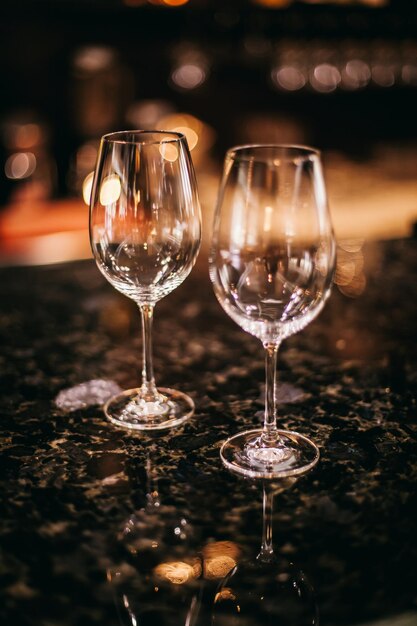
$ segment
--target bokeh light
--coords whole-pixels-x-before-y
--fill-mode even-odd
[[[289,91],[296,91],[301,89],[305,86],[306,82],[305,76],[301,70],[295,66],[287,65],[272,70],[271,75],[273,82],[280,88]]]
[[[164,142],[160,145],[159,149],[161,156],[167,161],[171,162],[175,162],[178,158],[178,148],[172,143],[168,142]]]
[[[115,203],[119,199],[121,192],[121,185],[119,175],[113,174],[105,178],[101,186],[100,193],[100,203],[105,206]]]
[[[161,0],[161,4],[163,4],[167,6],[175,7],[184,5],[188,3],[190,1],[188,0]]]
[[[37,161],[35,155],[30,152],[13,153],[6,161],[5,166],[5,173],[7,178],[16,180],[19,179],[24,179],[29,177],[35,172]]]
[[[179,126],[172,129],[174,130],[174,131],[182,134],[185,135],[190,151],[192,151],[196,146],[198,142],[198,135],[196,131],[191,128],[187,126]]]
[[[155,567],[153,571],[156,577],[161,580],[165,580],[176,585],[181,585],[198,578],[201,574],[202,569],[200,561],[196,559],[192,564],[181,561],[162,563]]]
[[[337,263],[334,281],[340,291],[345,295],[352,298],[356,298],[362,294],[366,287],[366,278],[364,272],[364,257],[362,248],[364,243],[363,239],[352,239],[340,240],[338,244]]]
[[[365,62],[359,59],[352,59],[347,62],[344,69],[342,71],[342,83],[345,88],[350,89],[357,89],[366,87],[371,79],[371,71],[369,65]]]
[[[310,78],[311,85],[317,92],[328,93],[334,91],[338,86],[341,81],[341,76],[337,67],[329,63],[323,63],[318,65],[317,65],[311,73]]]
[[[84,199],[85,204],[89,205],[90,203],[91,194],[94,175],[94,173],[92,170],[85,178],[83,182],[82,189],[83,201]]]
[[[171,74],[171,81],[175,86],[185,90],[191,90],[196,88],[203,84],[206,78],[206,72],[204,67],[196,62],[192,63],[185,63],[174,68]]]

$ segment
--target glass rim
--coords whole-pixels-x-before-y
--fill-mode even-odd
[[[138,129],[116,131],[105,134],[101,137],[101,141],[104,142],[131,145],[157,145],[163,143],[174,143],[182,141],[185,139],[185,135],[179,132],[170,130],[148,129],[146,130]],[[151,141],[138,138],[141,136],[146,137],[146,136],[150,137],[152,135],[166,136],[166,139],[157,140]]]
[[[226,159],[231,159],[235,161],[244,161],[248,162],[253,161],[267,163],[279,158],[288,161],[292,161],[296,159],[313,160],[320,160],[321,156],[321,151],[314,147],[302,144],[280,143],[250,143],[248,144],[236,145],[227,150],[226,155]],[[266,150],[275,149],[277,153],[270,156],[265,156],[257,155],[256,151]],[[244,154],[244,150],[252,150],[253,154]],[[280,150],[285,154],[278,155]],[[284,153],[288,150],[288,154]]]

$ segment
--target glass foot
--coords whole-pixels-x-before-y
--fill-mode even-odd
[[[135,388],[123,392],[111,398],[104,406],[104,413],[110,421],[118,426],[133,430],[150,431],[166,429],[179,425],[192,416],[195,408],[193,400],[185,394],[169,388],[158,388],[159,397],[158,401],[147,401],[142,397],[140,388]]]
[[[263,430],[259,429],[239,433],[227,440],[222,446],[220,452],[221,459],[226,467],[231,470],[249,477],[269,479],[285,477],[303,474],[312,468],[319,461],[319,451],[316,445],[307,438],[297,432],[277,430],[278,440],[274,445],[267,445],[262,439]]]

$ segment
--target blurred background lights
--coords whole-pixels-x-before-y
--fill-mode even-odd
[[[94,173],[93,171],[88,174],[84,180],[82,187],[82,193],[85,204],[89,205],[90,203],[91,193],[93,181]]]
[[[101,46],[87,46],[79,49],[74,56],[73,63],[74,68],[80,70],[88,72],[96,72],[112,65],[115,59],[115,53],[112,48]]]
[[[158,121],[173,113],[173,107],[171,103],[162,99],[148,99],[135,102],[130,106],[127,112],[127,120],[132,128],[152,129],[157,127]]]
[[[105,206],[115,203],[119,199],[121,192],[121,185],[119,175],[113,174],[105,178],[101,186],[100,193],[100,203]]]
[[[193,160],[196,165],[202,160],[206,158],[211,147],[214,141],[214,132],[208,125],[194,116],[186,113],[174,113],[163,117],[157,122],[156,129],[179,132],[186,136],[190,150],[193,150]]]
[[[417,63],[413,64],[408,63],[403,66],[401,74],[402,79],[404,83],[413,86],[417,86]]]
[[[382,64],[377,64],[372,67],[372,79],[378,86],[383,87],[392,87],[395,82],[395,76],[393,68],[388,66],[381,63]]]
[[[181,6],[186,4],[190,1],[188,0],[161,0],[161,4],[163,4],[167,6],[173,6],[171,7]]]
[[[287,7],[291,4],[292,0],[253,0],[254,3],[267,8],[283,8]]]
[[[42,131],[39,125],[34,123],[27,124],[23,124],[15,126],[14,141],[16,147],[24,150],[32,147],[37,145],[42,142]]]
[[[95,162],[97,157],[97,142],[89,142],[82,145],[78,150],[76,154],[76,164],[77,170],[83,170],[94,169]]]
[[[198,142],[198,135],[192,128],[185,126],[180,126],[173,128],[174,131],[182,134],[185,135],[190,151],[192,151],[196,146]]]
[[[258,35],[250,35],[244,39],[244,46],[245,50],[249,56],[256,57],[260,58],[265,56],[269,53],[271,46],[270,41],[265,37]]]
[[[161,156],[166,160],[170,162],[174,162],[177,160],[178,156],[178,151],[177,146],[172,143],[168,142],[164,142],[160,145],[159,149]]]
[[[67,177],[67,183],[69,188],[78,195],[82,195],[85,201],[85,183],[90,174],[94,169],[97,156],[98,146],[98,140],[83,143],[76,151],[72,161],[70,167]],[[86,203],[89,204],[89,197]]]
[[[180,44],[174,47],[171,54],[173,58],[172,70],[170,76],[170,82],[173,87],[180,90],[193,90],[200,86],[206,81],[209,70],[209,60],[207,54],[194,44],[189,42]]]
[[[189,90],[194,89],[203,84],[206,78],[206,71],[204,67],[196,62],[189,62],[174,68],[171,74],[171,81],[175,86],[185,90]]]
[[[313,72],[311,73],[310,82],[313,88],[317,91],[324,93],[328,93],[334,91],[338,86],[341,81],[341,76],[337,67],[328,63],[322,63],[314,68]]]
[[[302,71],[297,67],[287,65],[289,66],[283,66],[279,68],[272,71],[272,79],[276,86],[282,89],[290,91],[296,91],[303,88],[306,84],[306,80]]]
[[[339,240],[338,245],[337,263],[334,281],[342,293],[347,296],[353,298],[359,297],[365,289],[366,285],[366,278],[363,271],[364,265],[364,257],[362,249],[364,243],[364,239],[358,238],[353,239]]]
[[[8,179],[22,179],[27,178],[33,174],[36,168],[36,158],[34,154],[30,152],[12,154],[5,163],[5,173]]]
[[[371,71],[369,65],[364,61],[357,59],[352,59],[346,63],[346,65],[342,72],[342,80],[344,88],[353,89],[363,88],[367,86],[371,78]]]

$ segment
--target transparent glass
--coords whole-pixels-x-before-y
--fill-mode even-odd
[[[109,420],[119,426],[136,430],[158,430],[176,426],[193,415],[194,405],[190,397],[176,390],[156,387],[153,370],[151,336],[154,307],[157,302],[181,284],[191,271],[199,250],[201,235],[201,215],[194,170],[185,137],[180,133],[159,131],[123,131],[103,136],[101,141],[92,189],[90,208],[90,242],[97,266],[113,287],[137,303],[141,313],[143,349],[142,383],[140,387],[128,390],[112,398],[105,404],[104,411]]]
[[[215,216],[210,261],[210,275],[217,299],[226,312],[242,329],[258,338],[264,346],[266,363],[265,415],[263,428],[241,433],[227,440],[221,448],[221,458],[229,469],[251,477],[272,478],[301,474],[315,465],[320,455],[315,444],[301,434],[277,429],[276,408],[276,369],[278,348],[285,338],[303,329],[320,313],[330,293],[335,262],[335,242],[328,208],[320,155],[317,150],[301,146],[269,145],[249,145],[230,149],[226,156]]]

